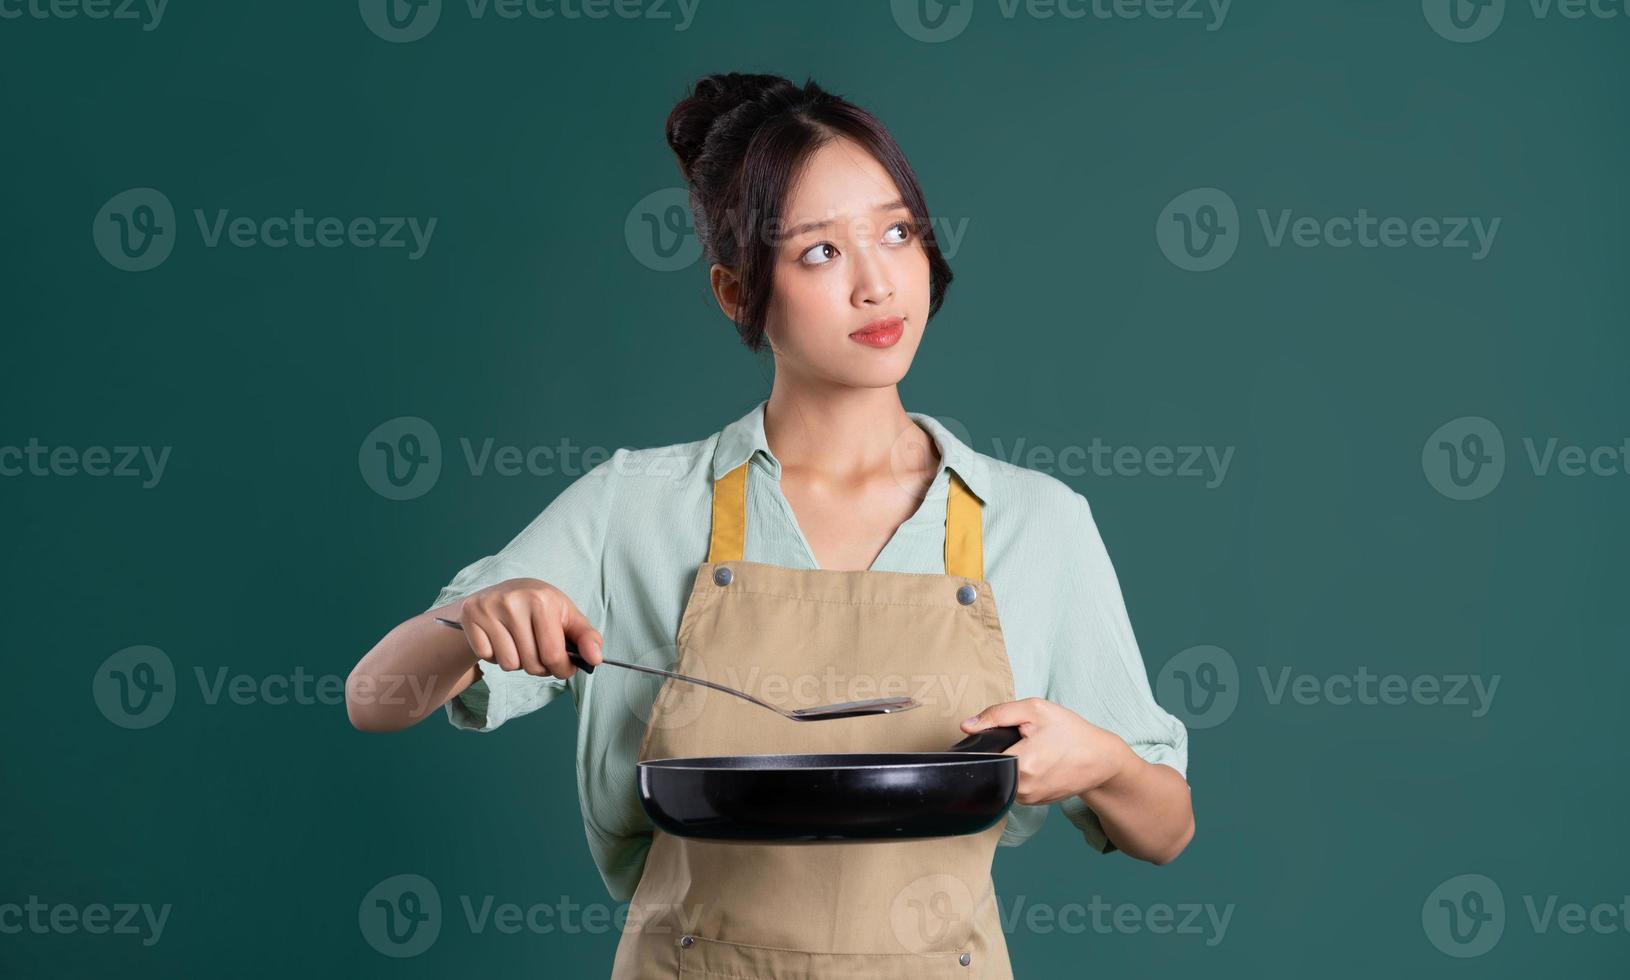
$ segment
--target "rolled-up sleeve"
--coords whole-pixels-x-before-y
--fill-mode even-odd
[[[438,608],[497,583],[516,578],[537,578],[561,590],[596,628],[604,628],[603,554],[616,470],[615,455],[569,484],[535,519],[497,553],[482,558],[461,569],[441,591],[430,608]],[[506,670],[491,662],[479,661],[482,677],[444,705],[449,722],[459,729],[482,732],[493,731],[507,721],[540,709],[567,689],[567,681]]]
[[[1117,577],[1085,498],[1072,490],[1075,500],[1074,525],[1066,537],[1056,629],[1050,647],[1053,657],[1049,674],[1047,699],[1075,711],[1091,723],[1117,734],[1145,761],[1169,766],[1186,777],[1188,758],[1186,726],[1156,703],[1130,622]],[[1076,796],[1061,802],[1061,809],[1096,851],[1115,851],[1096,815]]]

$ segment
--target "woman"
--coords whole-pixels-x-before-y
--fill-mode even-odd
[[[1010,977],[989,869],[996,845],[1026,840],[1056,801],[1093,847],[1163,864],[1183,850],[1193,833],[1184,726],[1154,704],[1114,575],[1084,498],[1057,480],[972,451],[932,418],[904,410],[897,391],[952,276],[933,239],[920,186],[897,145],[874,116],[810,83],[735,73],[704,77],[670,115],[666,135],[686,178],[716,300],[750,350],[770,346],[776,371],[768,400],[700,442],[618,453],[570,485],[504,549],[461,570],[428,611],[397,626],[355,668],[353,682],[412,676],[457,727],[486,732],[570,690],[579,709],[578,785],[591,851],[614,897],[633,899],[614,968],[616,978],[675,977],[681,969],[727,976]],[[634,763],[646,758],[782,752],[937,751],[968,734],[1000,725],[1020,728],[1018,805],[988,833],[922,841],[804,846],[699,842],[653,832],[638,803]],[[567,638],[595,665],[607,645],[621,657],[711,677],[790,706],[909,692],[925,706],[900,714],[796,725],[732,697],[669,680],[659,694],[635,671],[576,672],[564,651]],[[395,730],[419,721],[404,708],[367,702],[349,698],[352,722],[365,730]],[[461,621],[462,634],[435,625],[433,616]]]

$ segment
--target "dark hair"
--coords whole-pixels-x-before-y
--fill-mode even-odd
[[[867,150],[891,176],[918,228],[918,239],[928,258],[930,271],[930,318],[938,311],[953,274],[938,247],[917,178],[895,140],[872,114],[807,80],[801,88],[780,75],[732,73],[703,76],[671,112],[666,123],[667,138],[690,190],[690,204],[696,232],[708,261],[730,268],[742,282],[742,296],[735,320],[742,341],[756,353],[762,349],[768,308],[773,288],[775,237],[769,230],[781,228],[787,191],[809,156],[820,146],[845,136]]]

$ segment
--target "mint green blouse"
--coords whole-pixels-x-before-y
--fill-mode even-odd
[[[744,560],[798,568],[818,567],[780,487],[780,465],[765,440],[762,403],[705,440],[654,448],[623,449],[570,484],[506,546],[462,569],[435,599],[432,609],[511,577],[534,577],[560,588],[602,633],[606,656],[670,668],[677,659],[675,637],[696,567],[708,554],[713,480],[750,458]],[[943,573],[948,468],[984,501],[984,555],[1019,698],[1037,696],[1058,703],[1123,738],[1140,757],[1187,773],[1187,734],[1183,724],[1155,703],[1115,575],[1085,498],[1056,478],[975,452],[929,415],[911,412],[939,447],[940,465],[923,503],[885,545],[871,570]],[[569,690],[577,709],[576,768],[581,811],[592,856],[615,900],[631,899],[642,871],[653,831],[637,799],[636,755],[660,678],[625,670],[578,671],[568,682],[479,663],[484,676],[444,706],[450,722],[459,729],[486,732],[538,710]],[[1016,846],[1037,832],[1047,807],[1015,805],[1000,842]],[[1059,805],[1096,851],[1109,843],[1096,817],[1076,798]]]

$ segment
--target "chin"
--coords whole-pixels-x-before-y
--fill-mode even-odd
[[[898,384],[907,374],[910,365],[909,358],[896,365],[875,365],[867,370],[851,370],[838,373],[838,377],[844,384],[857,388],[884,388]]]

